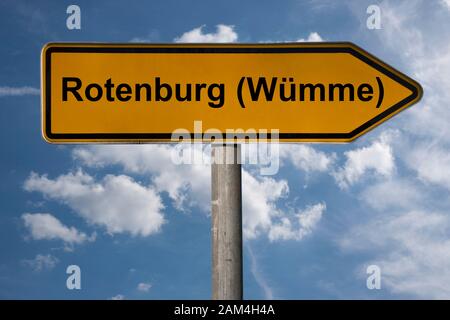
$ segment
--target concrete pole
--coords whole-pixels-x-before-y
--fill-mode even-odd
[[[242,218],[241,165],[240,161],[241,153],[240,145],[216,145],[212,144],[212,163],[211,167],[212,179],[212,227],[211,231],[212,237],[212,299],[217,300],[241,300],[243,297],[243,279],[242,272],[243,268],[242,259]]]

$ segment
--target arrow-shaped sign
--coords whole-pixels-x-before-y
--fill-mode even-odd
[[[282,44],[50,44],[43,47],[42,60],[43,135],[47,141],[56,143],[113,142],[170,142],[174,138],[173,133],[183,133],[196,140],[209,141],[214,137],[229,140],[248,137],[266,140],[278,136],[282,142],[347,142],[353,140],[419,100],[423,93],[418,83],[351,43],[289,43]]]

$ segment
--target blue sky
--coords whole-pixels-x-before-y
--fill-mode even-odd
[[[209,165],[174,165],[170,161],[170,146],[58,146],[45,143],[40,134],[40,50],[45,43],[59,41],[127,42],[220,41],[254,42],[271,41],[352,41],[420,82],[425,92],[422,101],[351,144],[335,145],[284,145],[280,147],[281,167],[275,176],[262,176],[256,166],[245,166],[243,175],[244,227],[244,298],[249,299],[389,299],[450,298],[450,130],[450,79],[450,2],[446,0],[424,1],[213,1],[75,1],[81,9],[81,30],[67,30],[66,23],[68,1],[4,1],[0,2],[0,35],[3,45],[0,51],[0,176],[0,299],[77,299],[210,299],[210,268]],[[66,267],[72,263],[81,267],[82,290],[66,289]],[[381,267],[381,290],[368,290],[366,286],[366,267],[373,264]],[[367,8],[372,3],[381,7],[381,30],[369,30],[366,26]]]

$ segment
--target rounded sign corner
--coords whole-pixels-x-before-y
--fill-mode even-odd
[[[422,99],[424,92],[424,90],[421,84],[413,79],[411,79],[416,91],[415,93],[415,97],[414,101],[417,102],[418,102]]]
[[[42,137],[44,141],[50,144],[57,144],[58,142],[59,141],[52,139],[50,136],[52,135],[47,134],[46,130],[44,128],[41,132]]]
[[[44,44],[41,50],[41,57],[45,57],[46,53],[51,49],[58,45],[57,43],[53,42],[49,42]]]

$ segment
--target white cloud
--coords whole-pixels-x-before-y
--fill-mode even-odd
[[[411,61],[410,67],[412,75],[420,82],[424,89],[424,97],[420,104],[412,107],[408,112],[408,116],[405,123],[405,128],[410,135],[430,142],[435,142],[443,145],[448,148],[449,144],[447,137],[450,135],[450,128],[448,124],[450,121],[450,112],[448,107],[448,103],[450,99],[450,93],[448,89],[450,86],[450,78],[446,75],[450,74],[450,37],[446,37],[449,39],[440,39],[423,41],[419,38],[414,40],[422,46],[427,46],[426,54],[411,47],[412,57],[406,59]],[[446,29],[450,29],[450,23],[447,23]]]
[[[264,177],[259,179],[251,175],[250,173],[243,171],[242,175],[243,217],[243,233],[245,238],[252,239],[257,237],[261,234],[267,233],[271,228],[274,217],[282,215],[282,213],[276,206],[276,201],[283,197],[287,196],[289,190],[287,181],[283,180],[278,181],[271,178]]]
[[[311,32],[308,36],[307,38],[300,38],[293,41],[292,40],[282,41],[271,40],[261,41],[261,43],[274,43],[293,42],[321,42],[325,40],[320,36],[320,34],[316,32]]]
[[[34,95],[40,95],[40,89],[28,86],[19,87],[15,87],[3,86],[1,87],[0,88],[0,97],[3,96],[15,96]]]
[[[428,10],[429,2],[398,1],[398,2],[383,2],[383,19],[387,30],[379,34],[382,38],[383,43],[389,44],[406,63],[410,71],[424,87],[424,95],[423,102],[409,110],[404,122],[405,129],[409,135],[408,140],[404,141],[403,152],[398,154],[408,167],[416,172],[420,180],[426,184],[431,183],[445,188],[450,189],[450,143],[448,137],[450,133],[450,111],[449,107],[450,93],[448,89],[450,85],[450,56],[449,33],[436,32],[435,26],[439,25],[442,30],[450,30],[450,20],[447,13],[443,15],[441,10]],[[426,19],[434,23],[429,25],[422,22]],[[448,1],[441,1],[442,4],[448,4]],[[385,11],[387,15],[385,20]]]
[[[50,270],[54,268],[59,261],[57,258],[49,254],[45,255],[39,254],[38,253],[34,259],[26,260],[28,259],[22,260],[23,264],[29,267],[35,271],[35,272],[39,272],[45,270]]]
[[[184,33],[179,37],[174,39],[175,42],[180,43],[223,43],[236,42],[238,39],[238,34],[234,30],[234,26],[230,25],[220,24],[216,26],[217,30],[215,33],[204,33],[203,31],[204,25]]]
[[[108,165],[121,165],[126,171],[137,174],[150,175],[153,183],[159,192],[166,192],[179,210],[186,210],[193,207],[199,208],[206,213],[210,213],[210,203],[211,199],[210,188],[211,179],[210,174],[211,169],[209,165],[203,164],[185,164],[177,165],[172,160],[173,147],[161,145],[142,145],[136,146],[128,145],[122,146],[107,145],[75,148],[73,152],[74,158],[91,167],[104,167]],[[242,174],[243,186],[243,233],[246,238],[252,239],[265,234],[268,235],[273,224],[286,214],[277,207],[277,201],[288,195],[289,188],[286,180],[277,180],[266,177],[258,178],[244,169]],[[326,155],[309,148],[294,148],[290,151],[286,151],[289,157],[296,160],[295,164],[309,170],[321,170],[329,165]],[[209,157],[208,151],[201,149],[201,145],[193,147],[186,145],[185,150],[192,147],[193,157]]]
[[[308,145],[299,144],[295,145],[280,145],[280,157],[289,159],[296,168],[302,170],[306,172],[310,172],[314,171],[325,172],[331,169],[336,157],[335,154],[328,155],[323,152],[319,151]]]
[[[269,238],[271,241],[280,240],[301,240],[312,232],[320,220],[324,211],[325,211],[326,207],[325,203],[320,203],[308,207],[304,210],[294,215],[294,218],[289,219],[289,218],[285,216],[281,218],[279,223],[274,223],[271,227],[269,234]]]
[[[152,180],[158,191],[163,191],[167,192],[177,208],[184,211],[189,207],[197,207],[209,213],[210,209],[210,186],[211,180],[210,173],[211,169],[209,165],[201,164],[176,165],[172,160],[172,147],[168,146],[148,145],[133,146],[101,146],[83,147],[73,150],[75,158],[92,167],[118,164],[124,167],[125,171],[135,173],[152,175]],[[243,170],[243,201],[244,215],[243,219],[244,229],[244,234],[249,237],[255,237],[260,231],[269,230],[272,215],[277,214],[277,210],[274,202],[286,194],[288,189],[286,181],[278,181],[269,178],[257,179],[247,172]],[[199,156],[205,156],[202,150],[195,147],[191,150]]]
[[[160,37],[160,35],[158,31],[156,30],[152,30],[144,37],[135,37],[130,40],[130,42],[139,43],[148,43],[155,42],[159,41]]]
[[[80,244],[86,241],[91,241],[95,240],[95,234],[89,238],[86,234],[79,231],[74,227],[68,227],[63,224],[54,216],[48,213],[34,213],[36,214],[26,213],[21,216],[25,226],[29,231],[32,238],[36,240],[61,240],[69,244]]]
[[[53,180],[44,175],[40,176],[33,172],[25,183],[24,188],[28,191],[39,191],[48,198],[57,200],[69,206],[90,224],[104,226],[110,234],[128,232],[134,235],[147,236],[158,232],[165,221],[162,213],[163,205],[160,197],[152,187],[146,187],[141,185],[128,176],[122,175],[117,176],[111,175],[105,176],[101,182],[96,182],[94,178],[80,170],[60,176]]]
[[[450,24],[447,11],[439,10],[429,1],[383,1],[381,4],[383,29],[373,34],[379,37],[385,54],[398,65],[400,69],[418,80],[424,88],[424,99],[396,119],[403,132],[402,138],[393,144],[398,162],[406,164],[409,169],[417,172],[417,177],[391,176],[389,180],[367,188],[362,194],[362,200],[378,211],[369,221],[354,228],[341,242],[342,247],[352,251],[362,250],[366,256],[372,252],[374,257],[365,264],[378,264],[381,268],[383,285],[393,292],[421,298],[450,298],[450,292],[446,284],[450,281],[450,219],[445,209],[437,210],[446,206],[447,197],[438,192],[423,192],[432,189],[427,187],[431,184],[450,189],[450,143],[448,139],[450,132],[450,111],[449,107],[450,95],[450,77],[450,37],[448,32],[436,32],[437,24],[441,30],[449,30]],[[353,2],[355,14],[360,16],[358,6]],[[447,1],[441,0],[440,4],[447,5]]]
[[[137,290],[143,292],[150,292],[148,291],[152,288],[152,284],[150,283],[139,283],[137,287]]]
[[[409,24],[411,19],[417,18],[418,1],[408,1],[398,1],[394,2],[384,1],[380,4],[382,13],[381,16],[383,28],[379,30],[378,34],[386,47],[393,49],[406,57],[412,58],[414,56],[419,52],[423,52],[424,49],[422,35],[418,29]],[[398,51],[399,47],[403,50]],[[404,28],[408,25],[407,29]]]
[[[316,32],[311,32],[306,39],[302,38],[298,39],[297,42],[322,42],[323,40],[323,38]]]
[[[411,168],[417,171],[419,179],[427,183],[432,183],[441,186],[450,190],[450,152],[449,150],[438,145],[421,145],[410,151],[408,161]]]
[[[441,0],[441,2],[446,8],[450,10],[450,0]]]
[[[383,215],[374,219],[369,223],[352,228],[348,236],[340,240],[341,249],[351,252],[363,252],[367,254],[372,252],[375,257],[366,263],[378,265],[381,269],[382,275],[382,285],[388,288],[392,293],[405,294],[418,298],[450,299],[450,289],[447,285],[450,281],[450,217],[444,213],[413,210],[398,214],[387,212]]]
[[[399,61],[404,64],[403,68],[407,68],[407,73],[413,76],[424,88],[424,96],[422,101],[406,112],[402,123],[409,134],[426,140],[430,143],[437,139],[440,144],[448,144],[446,137],[450,134],[450,112],[448,108],[450,79],[447,75],[450,73],[450,37],[448,32],[436,32],[436,24],[443,30],[448,30],[450,26],[450,21],[447,14],[442,14],[442,10],[430,10],[431,2],[421,1],[385,1],[381,3],[383,29],[375,35],[380,37],[380,41],[386,48],[390,48]],[[424,23],[424,21],[434,21],[430,24]],[[442,4],[449,2],[441,0]]]
[[[326,207],[325,204],[317,204],[297,213],[292,216],[277,207],[277,201],[288,196],[289,189],[287,181],[283,180],[278,181],[268,177],[257,178],[243,170],[243,185],[242,189],[243,197],[243,233],[245,238],[250,239],[254,239],[266,233],[270,241],[291,240],[301,241],[305,235],[310,234],[320,219]]]
[[[423,195],[419,189],[414,185],[418,182],[405,179],[396,178],[380,182],[369,186],[365,188],[361,195],[361,199],[371,207],[377,210],[382,210],[405,209],[419,206],[419,205],[423,199]]]
[[[274,298],[273,290],[272,289],[269,285],[267,280],[262,273],[259,266],[256,255],[255,255],[251,246],[248,242],[247,244],[247,248],[249,256],[250,264],[250,270],[256,282],[261,288],[263,292],[264,296],[264,299],[271,300],[275,299]]]
[[[177,165],[172,160],[172,147],[165,145],[125,145],[121,146],[107,145],[102,146],[98,146],[82,147],[74,149],[73,156],[76,160],[80,161],[86,165],[92,167],[103,167],[109,165],[121,165],[126,172],[148,175],[152,176],[152,181],[158,191],[161,192],[165,191],[174,202],[174,206],[179,210],[183,210],[187,207],[192,207],[196,206],[200,208],[204,211],[209,211],[210,205],[210,166],[205,164],[183,164]],[[191,150],[194,157],[209,157],[199,148],[194,146]],[[191,148],[188,144],[185,148]]]
[[[112,297],[111,296],[111,300],[125,300],[125,296],[121,294],[118,294]]]
[[[356,149],[345,152],[346,160],[344,167],[340,168],[333,174],[338,184],[342,188],[346,188],[356,183],[368,172],[372,172],[385,177],[389,177],[393,174],[395,167],[395,162],[393,153],[389,142],[390,136],[386,135],[382,135],[369,146]]]

